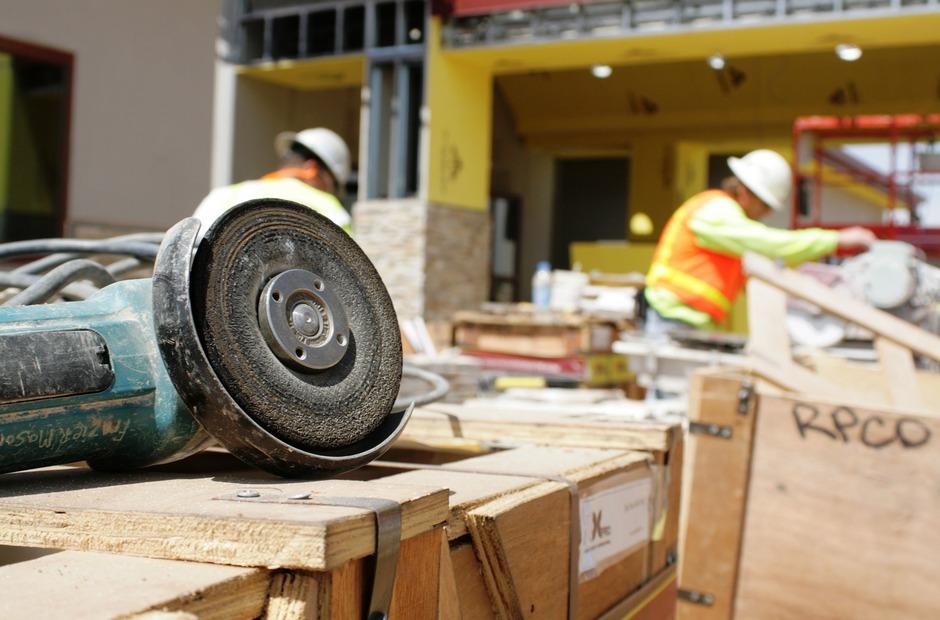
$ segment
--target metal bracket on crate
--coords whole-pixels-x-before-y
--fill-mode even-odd
[[[745,416],[753,412],[756,402],[756,392],[753,383],[749,381],[743,381],[737,392],[737,399],[736,412],[740,415]]]
[[[693,434],[703,434],[723,439],[731,439],[733,435],[733,427],[720,425],[712,423],[705,423],[689,421],[689,432]]]
[[[401,540],[401,503],[386,498],[366,497],[348,497],[319,495],[313,492],[287,495],[263,495],[260,491],[248,488],[229,495],[221,496],[215,499],[232,501],[330,506],[358,508],[369,510],[374,514],[376,526],[376,557],[368,609],[365,620],[387,620],[396,576]]]
[[[710,594],[693,590],[680,589],[678,591],[678,598],[691,603],[704,606],[712,606],[714,603],[714,596]]]

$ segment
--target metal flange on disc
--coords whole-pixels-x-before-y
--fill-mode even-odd
[[[154,320],[163,360],[180,396],[207,431],[239,459],[281,475],[324,477],[357,467],[379,456],[402,430],[410,412],[391,412],[401,381],[402,355],[400,335],[391,300],[373,265],[346,232],[307,207],[286,201],[267,199],[247,202],[228,211],[210,227],[196,248],[200,221],[190,217],[169,230],[154,267]]]

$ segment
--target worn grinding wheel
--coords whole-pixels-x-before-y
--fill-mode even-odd
[[[402,357],[400,334],[390,297],[373,265],[354,241],[336,225],[308,208],[290,202],[270,199],[251,201],[231,209],[205,233],[188,265],[200,223],[192,219],[179,223],[157,260],[154,279],[154,315],[162,354],[179,394],[206,429],[237,457],[283,475],[327,475],[356,467],[379,455],[403,427],[408,415],[391,411],[401,383]]]
[[[292,444],[308,450],[343,447],[358,441],[377,428],[392,407],[401,381],[402,352],[396,317],[390,299],[374,267],[346,233],[311,209],[265,201],[233,211],[209,230],[196,252],[191,287],[193,314],[210,363],[235,400],[266,430]],[[349,332],[344,354],[333,366],[320,369],[299,369],[280,360],[263,335],[259,317],[259,298],[268,282],[288,270],[303,270],[317,275],[339,305],[333,312],[345,311]]]

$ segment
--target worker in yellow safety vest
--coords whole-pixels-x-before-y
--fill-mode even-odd
[[[647,305],[645,333],[657,337],[677,328],[713,329],[723,321],[746,281],[741,258],[745,251],[755,252],[774,259],[780,259],[792,266],[830,254],[838,249],[867,247],[876,240],[874,234],[865,228],[851,227],[836,231],[820,229],[785,230],[767,226],[758,221],[774,211],[784,209],[793,183],[790,164],[776,152],[762,149],[751,152],[741,158],[730,157],[728,163],[733,175],[723,182],[722,189],[702,192],[683,203],[668,222],[658,243],[646,281],[645,298]]]
[[[194,216],[202,220],[204,230],[227,210],[245,201],[260,198],[279,198],[303,204],[323,215],[344,229],[347,233],[351,233],[351,217],[339,200],[350,174],[350,152],[344,140],[334,132],[325,128],[314,128],[296,132],[283,132],[275,138],[275,148],[281,160],[281,168],[258,179],[214,189],[197,207]]]

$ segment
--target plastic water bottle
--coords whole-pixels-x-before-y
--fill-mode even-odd
[[[549,309],[551,300],[551,294],[552,276],[550,263],[547,261],[540,261],[532,278],[532,302],[536,309],[543,310]]]

